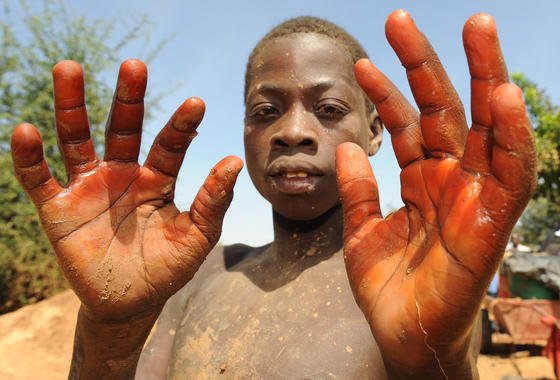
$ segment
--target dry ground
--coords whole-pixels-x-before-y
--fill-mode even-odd
[[[79,302],[72,292],[67,291],[40,303],[26,307],[12,313],[0,316],[0,379],[45,380],[66,379],[71,355],[75,321],[79,306]],[[548,359],[538,356],[530,356],[528,351],[519,351],[512,354],[505,354],[492,356],[484,355],[480,356],[478,364],[481,380],[546,379],[554,379],[551,365]],[[514,347],[510,346],[505,352],[512,352]]]

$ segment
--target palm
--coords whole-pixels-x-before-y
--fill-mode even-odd
[[[424,340],[428,331],[432,344],[450,342],[462,337],[472,324],[473,314],[477,309],[473,303],[473,298],[480,299],[488,279],[488,273],[493,273],[497,257],[486,260],[479,255],[484,251],[478,251],[475,243],[479,238],[465,232],[465,227],[473,223],[477,216],[472,214],[472,206],[480,201],[479,194],[467,194],[456,203],[458,187],[462,189],[482,186],[481,182],[459,168],[457,160],[448,159],[444,162],[434,158],[435,164],[427,161],[412,164],[403,171],[403,187],[415,190],[404,199],[408,207],[399,210],[385,219],[375,216],[369,218],[348,237],[350,242],[345,248],[348,257],[363,256],[358,260],[348,262],[349,276],[361,306],[373,328],[376,339],[380,345],[390,346],[396,338],[419,344],[430,359],[432,355]],[[444,189],[439,202],[433,202],[428,193],[430,187]],[[457,180],[457,176],[461,178],[461,185],[451,190],[446,182]],[[467,243],[468,252],[453,251],[456,246]],[[447,172],[449,178],[445,181],[435,173]],[[416,173],[430,171],[434,173],[420,177]],[[468,257],[470,251],[473,260],[459,260],[458,257]],[[351,239],[360,235],[361,239]],[[403,355],[396,351],[394,355]],[[451,323],[454,329],[449,329]]]
[[[517,89],[507,83],[507,73],[502,62],[494,24],[488,16],[474,16],[465,26],[464,39],[472,77],[472,107],[473,129],[467,130],[461,105],[430,45],[405,13],[395,12],[387,21],[387,36],[405,67],[420,111],[420,116],[389,81],[370,62],[360,61],[356,68],[357,79],[376,106],[390,134],[401,169],[401,192],[405,207],[385,218],[381,216],[375,180],[367,159],[357,146],[343,144],[336,153],[339,186],[345,213],[345,254],[348,275],[357,301],[364,312],[387,363],[402,368],[411,368],[437,360],[439,365],[468,346],[472,325],[485,289],[496,269],[513,226],[530,196],[535,182],[534,146],[522,99]],[[404,346],[410,354],[402,355]]]
[[[189,99],[182,105],[156,139],[144,166],[137,164],[143,109],[142,101],[145,85],[145,67],[137,61],[129,61],[122,65],[107,135],[105,160],[101,161],[95,156],[87,128],[85,108],[67,103],[83,97],[81,71],[75,63],[63,62],[54,69],[57,125],[62,152],[70,177],[68,185],[62,189],[50,175],[42,157],[41,141],[36,131],[31,125],[20,125],[14,132],[12,143],[15,173],[37,206],[41,220],[52,243],[63,271],[85,307],[98,318],[112,320],[125,318],[162,306],[168,298],[191,278],[219,237],[222,218],[230,200],[233,183],[241,165],[238,158],[227,158],[217,165],[194,201],[190,212],[180,213],[173,203],[175,180],[186,149],[203,114],[203,103],[197,99]]]
[[[47,226],[51,220],[62,220],[47,231],[67,277],[78,292],[84,304],[91,307],[123,300],[120,305],[127,310],[127,302],[147,302],[153,304],[161,304],[192,270],[178,259],[185,254],[177,250],[181,247],[172,245],[165,233],[166,222],[180,213],[171,201],[172,179],[168,177],[135,164],[103,163],[42,208],[41,217]],[[181,236],[181,240],[201,239],[201,234],[193,236]],[[89,287],[85,293],[81,287],[89,281]],[[169,268],[165,272],[160,268]],[[121,297],[127,294],[131,297]],[[168,285],[176,282],[175,286]]]

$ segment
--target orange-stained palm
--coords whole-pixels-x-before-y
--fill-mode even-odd
[[[471,75],[471,106],[473,126],[468,130],[462,105],[429,42],[416,27],[407,12],[397,11],[389,16],[386,26],[386,36],[406,70],[411,89],[420,112],[416,111],[386,77],[366,59],[356,63],[357,79],[375,105],[391,136],[394,150],[401,168],[402,198],[406,206],[384,218],[381,214],[376,183],[367,158],[358,146],[347,143],[337,149],[337,174],[344,211],[344,248],[347,271],[357,301],[367,318],[390,373],[394,376],[420,376],[458,378],[471,376],[465,363],[473,323],[486,288],[497,268],[512,228],[532,194],[536,182],[534,141],[520,90],[507,82],[507,73],[500,50],[495,24],[491,17],[481,14],[471,17],[464,26],[463,38]]]
[[[220,236],[223,217],[232,197],[234,183],[242,164],[239,158],[227,157],[216,165],[201,188],[189,211],[180,213],[173,203],[175,181],[186,150],[204,114],[204,103],[198,98],[190,98],[181,105],[157,137],[143,166],[137,163],[140,146],[147,72],[145,65],[136,59],[122,63],[107,128],[104,160],[98,159],[91,141],[84,98],[83,71],[76,62],[61,61],[53,69],[56,123],[60,149],[69,175],[69,183],[63,187],[52,177],[44,160],[41,139],[36,129],[30,123],[17,126],[12,137],[12,152],[16,176],[37,207],[41,221],[54,248],[63,271],[79,297],[89,317],[101,321],[117,321],[146,312],[158,312],[169,296],[183,286],[194,274]]]

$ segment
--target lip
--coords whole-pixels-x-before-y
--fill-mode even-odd
[[[268,166],[266,171],[268,176],[274,177],[283,175],[287,173],[305,173],[309,176],[322,176],[324,172],[311,163],[306,161],[294,160],[276,160]]]
[[[304,194],[313,192],[323,176],[323,172],[313,164],[305,161],[282,160],[273,162],[267,169],[268,178],[274,188],[281,193],[288,194]]]

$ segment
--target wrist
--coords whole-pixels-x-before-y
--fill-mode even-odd
[[[440,348],[436,350],[431,347],[428,351],[421,355],[423,359],[412,362],[397,361],[389,361],[384,358],[385,366],[390,379],[443,379],[447,380],[451,379],[466,380],[479,379],[476,363],[476,355],[470,348],[470,340],[461,344],[459,349]]]
[[[435,364],[431,363],[427,365],[404,369],[401,367],[392,366],[385,363],[386,370],[389,378],[392,379],[401,379],[412,380],[416,379],[420,380],[429,379],[439,379],[448,380],[452,379],[463,380],[468,380],[479,379],[478,370],[476,366],[476,360],[470,360],[456,362],[452,364],[435,362]]]
[[[161,310],[152,311],[120,321],[103,321],[93,317],[83,305],[79,311],[75,337],[74,353],[69,378],[90,379],[133,379],[137,363],[144,344]]]

